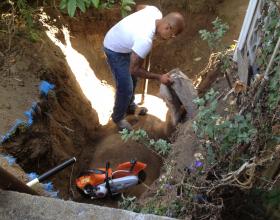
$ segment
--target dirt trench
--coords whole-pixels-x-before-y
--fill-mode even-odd
[[[74,155],[78,160],[73,169],[68,168],[51,179],[61,198],[85,202],[92,202],[83,198],[76,192],[73,179],[82,171],[89,168],[104,166],[106,161],[110,161],[113,167],[119,163],[133,159],[137,159],[148,164],[146,185],[150,185],[158,178],[162,164],[162,159],[142,145],[132,142],[124,143],[117,132],[116,128],[110,120],[105,126],[100,124],[99,110],[94,108],[74,73],[75,69],[71,64],[80,61],[71,59],[67,54],[69,50],[66,37],[62,30],[65,25],[70,33],[69,41],[71,46],[70,52],[78,54],[87,61],[88,68],[92,69],[102,88],[115,85],[113,81],[102,51],[102,43],[104,35],[109,28],[121,18],[118,10],[106,11],[89,11],[85,14],[79,14],[76,19],[70,19],[65,15],[50,8],[44,11],[49,17],[48,24],[59,29],[53,36],[61,43],[60,47],[43,34],[41,40],[35,43],[30,43],[26,37],[15,37],[11,51],[7,51],[6,38],[2,33],[0,47],[6,57],[1,68],[1,94],[8,94],[1,97],[1,103],[6,103],[0,108],[7,116],[1,118],[1,134],[6,131],[16,118],[23,117],[23,113],[30,106],[33,101],[38,101],[38,107],[34,115],[34,122],[30,129],[22,131],[18,130],[12,138],[1,146],[0,151],[13,155],[26,172],[33,172],[42,173]],[[156,45],[153,50],[152,65],[152,71],[159,73],[166,72],[177,66],[191,78],[205,66],[209,53],[206,43],[201,41],[198,35],[198,30],[208,28],[225,2],[234,4],[227,0],[223,3],[210,7],[208,3],[206,8],[196,3],[188,7],[184,4],[174,4],[170,1],[165,1],[161,6],[165,13],[174,10],[181,11],[186,17],[187,29],[182,35],[164,45]],[[128,117],[135,129],[142,128],[146,130],[152,138],[168,138],[173,130],[168,124],[168,116],[163,120],[151,114],[141,117],[136,115]],[[37,88],[40,80],[47,80],[55,85],[54,91],[49,93],[47,97],[39,97]],[[154,81],[149,83],[148,94],[157,98],[159,83]],[[129,194],[139,196],[147,189],[143,186],[139,185],[128,192]],[[239,25],[229,34],[228,41],[238,38],[238,28],[242,25],[239,20]],[[116,202],[110,200],[92,201],[101,205],[116,206]],[[191,160],[192,155],[177,155],[179,161]],[[93,96],[93,101],[100,96],[107,100],[105,93],[101,91]],[[231,21],[234,15],[227,16],[226,12],[222,10],[225,18]],[[157,5],[159,1],[139,1],[139,3],[153,3]],[[144,81],[140,81],[136,92],[141,94],[141,85]],[[82,72],[84,66],[81,62],[77,69]],[[48,31],[49,27],[42,27],[42,31]],[[185,141],[178,148],[185,148]],[[168,51],[167,55],[162,57],[163,51]],[[110,104],[106,102],[101,102],[105,107]],[[200,56],[200,61],[193,61]]]

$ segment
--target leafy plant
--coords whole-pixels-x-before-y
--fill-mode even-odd
[[[126,142],[130,139],[134,140],[135,141],[146,140],[148,139],[148,135],[146,131],[142,129],[141,129],[134,131],[134,130],[130,132],[126,129],[125,129],[120,132],[122,140]]]
[[[262,39],[259,50],[257,54],[257,63],[261,70],[263,71],[266,69],[269,62],[269,58],[271,54],[272,54],[275,47],[277,41],[280,36],[280,18],[279,20],[280,15],[279,10],[275,4],[269,4],[268,6],[267,15],[261,18],[260,25],[261,23],[261,30],[263,34]]]
[[[193,123],[193,128],[196,133],[197,133],[198,137],[203,138],[209,137],[210,139],[214,139],[215,137],[215,130],[216,126],[215,126],[218,119],[221,120],[219,115],[216,112],[217,104],[218,104],[216,99],[215,99],[219,92],[215,92],[212,88],[205,96],[204,98],[198,98],[194,100],[194,103],[198,105],[199,107],[199,111],[196,119]],[[206,107],[206,103],[209,103],[209,106]]]
[[[267,103],[268,101],[268,107],[270,110],[271,111],[275,110],[279,104],[280,98],[280,89],[279,91],[280,85],[280,71],[279,66],[275,66],[274,70],[274,74],[273,76],[269,82],[269,91],[268,98]],[[280,54],[278,58],[280,59]]]
[[[184,203],[179,199],[177,198],[176,200],[172,201],[170,205],[168,206],[167,215],[167,216],[171,217],[175,217],[177,218],[181,216],[182,216],[185,211]]]
[[[122,209],[128,210],[129,211],[145,213],[153,214],[158,215],[166,215],[168,210],[171,208],[172,208],[172,210],[177,208],[175,203],[174,202],[174,207],[168,207],[164,205],[160,204],[157,204],[154,199],[153,199],[148,202],[143,206],[142,207],[137,203],[136,198],[137,197],[128,197],[130,196],[125,197],[122,193],[122,198],[120,202],[118,202],[118,206]]]
[[[280,190],[277,188],[275,188],[270,191],[266,192],[264,192],[262,196],[264,201],[272,208],[277,209],[278,206],[280,202]]]
[[[135,5],[135,4],[134,0],[122,0],[118,1],[114,0],[61,0],[60,5],[60,9],[65,10],[63,9],[67,9],[68,15],[72,17],[75,15],[77,8],[81,10],[83,12],[85,12],[88,8],[93,7],[97,9],[104,8],[111,8],[115,3],[119,2],[122,15],[124,17],[132,10],[131,5]]]
[[[129,210],[129,211],[138,212],[140,211],[139,208],[138,204],[136,202],[136,197],[134,196],[135,197],[131,197],[127,196],[126,198],[122,193],[121,197],[121,201],[118,202],[118,206],[122,209]]]
[[[221,19],[217,17],[212,23],[213,25],[213,32],[212,32],[205,30],[200,30],[199,33],[202,39],[207,41],[208,44],[211,50],[218,49],[220,48],[220,45],[222,38],[229,29],[229,27],[226,23],[222,23],[222,21]]]
[[[139,129],[135,131],[134,130],[130,132],[126,129],[125,129],[120,132],[122,140],[126,142],[130,139],[136,141],[137,141],[145,145],[146,147],[154,149],[158,154],[165,156],[168,154],[171,149],[171,145],[166,140],[160,139],[158,140],[150,139],[146,131],[142,129]]]
[[[150,142],[150,146],[151,146],[160,154],[164,156],[168,154],[171,149],[171,145],[166,140],[160,139],[156,141],[153,139],[151,139]]]
[[[217,108],[217,103],[216,96],[219,94],[212,89],[203,98],[199,98],[194,101],[199,107],[199,109],[196,120],[193,123],[193,128],[196,133],[200,139],[204,140],[204,145],[207,149],[210,160],[212,164],[216,157],[223,155],[229,151],[231,147],[237,144],[249,143],[252,137],[256,132],[256,130],[251,123],[251,115],[247,114],[245,117],[241,115],[236,114],[231,118],[226,118],[220,115],[216,112]]]
[[[159,177],[158,182],[159,185],[157,189],[156,196],[162,196],[166,190],[168,190],[172,188],[171,182],[173,179],[172,173],[174,169],[175,165],[175,161],[173,160],[169,161],[165,161],[164,164],[164,174],[163,174]]]
[[[141,213],[147,213],[157,215],[163,216],[167,214],[168,207],[167,206],[162,204],[158,204],[155,200],[150,200],[150,201],[146,203],[144,207],[143,208],[142,206]]]
[[[225,120],[221,127],[221,132],[224,131],[222,135],[221,136],[222,140],[221,145],[222,152],[226,152],[235,144],[244,144],[242,143],[248,144],[250,141],[252,137],[256,132],[256,130],[253,126],[251,122],[251,114],[247,114],[246,116],[236,114],[232,120]]]
[[[164,210],[166,215],[178,215],[176,217],[200,219],[223,219],[229,216],[238,216],[243,219],[271,219],[272,215],[265,217],[266,211],[272,211],[268,214],[274,214],[280,200],[280,194],[277,186],[280,177],[277,169],[279,158],[279,130],[280,68],[280,51],[273,62],[269,74],[268,81],[260,98],[255,107],[251,108],[254,102],[254,98],[259,84],[248,86],[247,91],[234,98],[242,103],[238,107],[235,102],[230,103],[222,114],[217,112],[218,102],[218,93],[211,89],[204,97],[194,100],[200,108],[193,124],[193,128],[197,135],[202,147],[207,148],[203,153],[205,160],[197,157],[192,165],[187,167],[183,171],[177,170],[183,175],[178,177],[174,175],[173,181],[169,181],[168,170],[160,177],[158,187],[155,191],[155,195],[145,209],[150,213],[154,213],[158,208],[167,206],[169,210]],[[257,20],[262,20],[259,26],[261,46],[257,50],[257,57],[263,58],[260,68],[261,75],[266,69],[280,34],[280,13],[275,7],[276,0],[264,0],[262,10],[263,17]],[[175,204],[175,211],[170,214],[169,208],[173,205],[165,201],[176,201],[177,199],[179,204]],[[212,41],[212,45],[215,44],[215,36],[204,32]],[[218,57],[222,62],[224,51],[218,51]],[[253,197],[252,192],[257,189],[260,193]],[[245,109],[242,115],[237,113],[237,106],[239,111]],[[228,67],[227,61],[225,62],[224,72]],[[220,49],[218,44],[214,49]],[[175,187],[175,191],[170,187]]]
[[[27,3],[27,1],[25,0],[17,0],[16,2],[16,6],[17,6],[20,13],[22,15],[26,22],[28,26],[28,27],[32,27],[33,25],[32,13],[31,9]]]
[[[6,21],[9,36],[12,38],[18,29],[18,27],[26,27],[28,38],[32,41],[36,41],[40,38],[38,32],[35,28],[35,26],[33,20],[33,16],[34,10],[29,4],[27,0],[6,0],[1,4],[7,5],[7,8],[10,8],[9,13],[6,13],[4,17],[2,14],[1,19],[7,20]],[[10,49],[11,44],[11,40],[10,38],[9,47]]]
[[[121,6],[121,11],[122,17],[126,17],[130,11],[132,11],[131,5],[135,5],[135,4],[134,0],[121,0],[120,4]]]
[[[214,51],[218,52],[215,55],[220,62],[221,64],[220,68],[222,72],[223,73],[224,73],[227,80],[231,88],[231,84],[230,81],[228,77],[228,70],[230,67],[232,62],[231,61],[231,57],[230,53],[235,50],[235,45],[231,45],[230,48],[227,48],[221,43],[222,39],[226,33],[229,29],[229,26],[225,23],[223,23],[221,19],[217,17],[212,23],[213,25],[213,30],[212,32],[205,30],[200,30],[199,33],[202,39],[203,40],[207,41],[209,47],[212,52]]]

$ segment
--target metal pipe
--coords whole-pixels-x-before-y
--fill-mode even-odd
[[[279,37],[276,45],[272,55],[270,59],[269,63],[264,74],[264,77],[255,96],[253,104],[253,108],[256,105],[259,99],[260,98],[265,86],[269,79],[270,71],[270,70],[280,47],[280,37]]]
[[[274,60],[280,47],[280,37],[279,37],[276,45],[270,60],[264,75],[264,79],[267,80],[268,80],[269,72],[273,63]]]
[[[30,187],[36,184],[45,180],[51,176],[57,173],[65,168],[70,165],[76,162],[76,158],[74,157],[70,159],[57,166],[43,174],[37,178],[34,179],[26,184],[26,185]]]

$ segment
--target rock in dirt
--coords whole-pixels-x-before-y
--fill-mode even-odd
[[[7,103],[6,106],[7,109],[11,109],[11,104]]]
[[[23,71],[27,71],[29,68],[31,64],[31,61],[27,59],[23,60],[21,60],[16,63],[18,71],[22,72]]]
[[[11,66],[10,69],[10,73],[12,74],[16,74],[17,72],[17,68],[15,64]]]
[[[182,117],[182,114],[180,110],[179,110],[182,104],[181,103],[175,92],[168,87],[162,84],[161,83],[160,90],[160,95],[164,100],[166,103],[171,113],[171,117],[172,125],[177,125],[180,121]]]
[[[187,119],[192,119],[196,114],[197,107],[193,102],[193,100],[197,98],[197,92],[191,80],[181,71],[177,68],[172,70],[168,73],[170,75],[174,82],[171,86],[168,86],[161,84],[160,89],[160,94],[167,104],[170,110],[173,124],[174,125],[178,124],[182,119],[183,115],[182,107],[186,110],[187,114]]]
[[[11,109],[11,104],[7,103],[2,103],[4,104],[0,104],[0,109]]]
[[[24,87],[25,86],[24,81],[19,81],[18,84],[19,86]]]
[[[27,60],[20,60],[18,61],[10,67],[10,70],[12,74],[20,73],[28,70],[31,64],[31,61],[26,59]]]

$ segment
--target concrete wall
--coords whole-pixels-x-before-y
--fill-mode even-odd
[[[0,220],[42,220],[40,219],[48,220],[61,220],[65,219],[70,220],[74,220],[78,219],[85,220],[132,220],[171,220],[171,218],[162,217],[153,215],[148,215],[140,214],[123,210],[104,207],[87,204],[77,203],[70,201],[65,201],[57,199],[49,198],[45,197],[33,196],[26,194],[8,191],[0,191]]]

